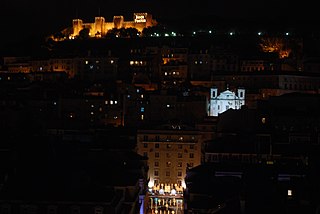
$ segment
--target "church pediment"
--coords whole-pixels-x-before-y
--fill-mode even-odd
[[[216,98],[219,99],[238,99],[238,98],[235,94],[234,92],[227,90],[225,91],[220,93],[220,95]]]

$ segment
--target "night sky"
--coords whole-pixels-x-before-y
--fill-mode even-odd
[[[115,1],[105,0],[85,0],[81,1],[71,0],[44,0],[39,3],[40,0],[2,0],[0,16],[1,18],[0,27],[7,30],[1,30],[1,45],[8,42],[19,40],[21,35],[15,29],[20,29],[24,37],[29,37],[34,35],[44,35],[61,30],[66,27],[71,25],[72,19],[76,17],[83,19],[86,22],[93,22],[94,17],[98,15],[100,8],[100,14],[105,17],[107,21],[111,21],[114,15],[124,15],[126,20],[132,20],[133,12],[147,12],[152,14],[156,20],[170,18],[180,18],[201,15],[211,15],[226,18],[242,18],[255,19],[259,18],[270,19],[271,21],[285,19],[300,19],[307,20],[315,19],[320,22],[320,13],[317,13],[316,1],[308,0],[301,2],[286,0],[222,0],[218,1],[214,0],[196,0],[192,1],[170,0],[119,0]]]

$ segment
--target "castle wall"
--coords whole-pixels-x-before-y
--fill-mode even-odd
[[[105,35],[108,31],[109,30],[110,30],[114,28],[114,23],[112,22],[106,22],[104,25]]]
[[[113,18],[113,22],[105,22],[105,18],[103,17],[95,17],[95,22],[93,23],[85,23],[80,19],[73,19],[73,32],[72,37],[78,36],[80,31],[85,28],[91,29],[89,33],[91,37],[101,37],[105,36],[108,31],[114,28],[120,29],[121,28],[134,28],[141,32],[144,28],[152,26],[154,26],[158,23],[156,21],[152,19],[152,15],[151,14],[143,13],[134,13],[133,20],[134,21],[124,21],[124,17],[122,16],[114,16]]]
[[[126,28],[135,28],[139,31],[142,32],[142,31],[146,26],[146,22],[137,23],[133,21],[127,21],[129,22],[124,22],[123,27]]]
[[[83,21],[80,19],[74,19],[73,22],[73,35],[79,35],[79,33],[83,28]]]

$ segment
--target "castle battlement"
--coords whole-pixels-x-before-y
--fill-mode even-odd
[[[83,20],[79,19],[73,19],[72,24],[73,22],[71,38],[74,38],[79,35],[79,33],[81,30],[86,28],[89,29],[89,34],[91,37],[95,37],[98,35],[101,37],[105,36],[108,31],[115,28],[117,29],[124,28],[134,28],[138,30],[140,33],[145,28],[157,25],[157,21],[153,19],[151,14],[145,13],[134,13],[133,16],[133,20],[129,21],[125,21],[123,16],[119,15],[113,17],[113,21],[111,22],[106,22],[104,17],[95,17],[95,22],[93,23],[84,23]]]

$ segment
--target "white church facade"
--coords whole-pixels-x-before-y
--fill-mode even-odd
[[[231,108],[234,109],[240,109],[242,105],[245,105],[245,89],[237,89],[236,93],[227,89],[228,90],[221,92],[218,96],[218,89],[216,88],[211,88],[210,90],[209,111],[209,116],[217,116]]]

